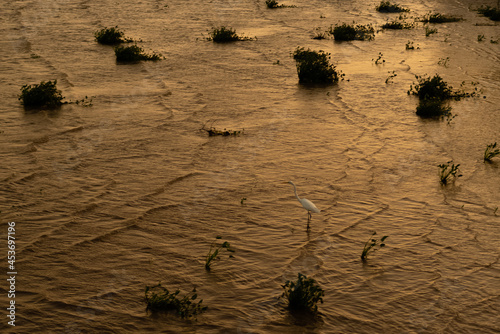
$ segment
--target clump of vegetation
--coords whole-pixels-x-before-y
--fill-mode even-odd
[[[239,36],[234,29],[223,26],[219,27],[213,27],[211,31],[209,33],[209,37],[206,39],[215,43],[226,43],[238,41],[243,41],[252,40],[252,38],[247,37],[243,36]]]
[[[292,310],[298,310],[312,312],[317,312],[317,303],[319,302],[323,303],[324,290],[318,285],[314,279],[305,277],[306,276],[298,272],[298,278],[296,282],[288,281],[283,285],[284,291],[280,298],[287,298],[288,302],[288,308]]]
[[[494,21],[500,21],[500,8],[496,8],[488,6],[481,6],[481,7],[477,9],[478,13]]]
[[[392,83],[394,78],[398,75],[397,74],[395,70],[391,71],[393,72],[389,71],[388,70],[389,76],[386,78],[385,83],[387,84]]]
[[[145,298],[147,305],[147,310],[154,311],[174,311],[183,318],[187,318],[192,317],[206,310],[207,306],[202,306],[202,300],[195,302],[197,296],[196,289],[193,289],[192,292],[186,295],[182,298],[178,297],[180,290],[177,290],[171,293],[168,289],[159,284],[154,286],[146,286],[145,291]]]
[[[432,13],[434,14],[429,13],[429,14],[421,18],[420,21],[424,23],[443,23],[454,22],[458,22],[463,20],[463,18],[455,16],[448,15],[444,15],[439,13]]]
[[[437,98],[430,98],[424,99],[419,101],[419,104],[416,109],[416,114],[423,118],[433,118],[446,117],[450,116],[451,107],[445,102]]]
[[[374,28],[370,25],[362,25],[348,24],[344,23],[341,25],[330,26],[329,33],[333,35],[335,40],[338,41],[367,40],[372,40],[374,37]]]
[[[408,41],[405,46],[406,51],[407,50],[412,50],[419,49],[421,48],[417,45],[416,49],[413,41]]]
[[[383,30],[384,29],[390,29],[397,30],[408,29],[412,29],[414,28],[414,24],[405,22],[405,21],[396,20],[394,21],[388,22],[381,26]]]
[[[221,236],[217,236],[215,241],[211,244],[209,251],[206,257],[205,265],[205,269],[210,272],[212,266],[215,261],[220,259],[219,254],[223,249],[231,253],[235,252],[234,251],[230,246],[229,242],[226,241],[222,243],[219,243],[216,241],[221,239]],[[231,255],[230,253],[229,257],[233,257],[232,253]]]
[[[409,9],[402,7],[398,4],[391,4],[390,1],[381,1],[380,3],[375,9],[380,12],[387,13],[394,13],[409,12]]]
[[[454,179],[462,176],[462,174],[458,174],[459,172],[459,168],[460,164],[454,165],[453,161],[449,161],[445,164],[441,164],[437,166],[440,168],[439,174],[440,182],[440,183],[444,185],[447,185],[450,181],[454,180]]]
[[[289,5],[278,4],[278,1],[274,0],[266,0],[266,4],[269,9],[284,8],[293,8],[297,6]]]
[[[484,161],[491,162],[492,158],[496,157],[496,156],[500,155],[500,149],[495,147],[497,146],[497,144],[496,142],[488,145],[487,146],[484,152]]]
[[[437,73],[434,77],[425,77],[416,75],[416,79],[418,80],[418,84],[412,84],[409,89],[407,93],[410,94],[417,95],[420,100],[434,99],[443,100],[453,99],[458,100],[465,97],[470,97],[477,96],[477,92],[469,93],[462,90],[454,91],[452,87],[447,84]]]
[[[373,237],[377,234],[374,231],[373,233],[365,244],[363,250],[361,254],[361,258],[364,263],[366,261],[369,254],[373,253],[377,250],[386,246],[384,242],[385,240],[388,236],[383,236],[379,239]]]
[[[44,82],[43,80],[40,84],[28,85],[23,85],[21,88],[21,93],[18,98],[21,102],[25,108],[54,108],[58,107],[64,103],[62,101],[64,97],[61,95],[61,91],[56,88],[57,80]]]
[[[242,132],[240,131],[227,130],[225,127],[223,130],[216,129],[215,127],[214,127],[207,129],[202,129],[205,130],[208,134],[210,136],[231,136],[231,135],[235,136],[240,134]]]
[[[125,38],[123,32],[119,30],[117,26],[110,28],[106,27],[94,33],[95,39],[99,44],[110,45],[114,45],[116,44],[132,42],[134,40],[127,38]]]
[[[162,59],[162,55],[153,52],[153,54],[146,54],[142,48],[136,45],[130,46],[118,46],[114,48],[117,62],[135,62],[145,60],[149,60],[156,61]]]
[[[322,84],[329,84],[337,82],[343,75],[337,71],[334,65],[330,64],[330,54],[323,51],[314,51],[298,47],[293,53],[293,57],[296,62],[296,65],[299,79],[299,83],[306,84],[313,84],[317,83]]]
[[[374,60],[374,64],[377,65],[385,63],[385,59],[383,59],[383,55],[380,51],[377,59],[372,59],[373,62]]]
[[[318,40],[326,39],[327,37],[326,33],[325,32],[320,29],[322,28],[317,28],[316,27],[314,36],[311,38]]]
[[[428,26],[426,26],[425,29],[425,36],[428,37],[432,34],[434,34],[438,32],[439,31],[435,28],[431,28]]]
[[[479,35],[477,37],[478,42],[482,42],[485,38],[485,35],[483,34]]]

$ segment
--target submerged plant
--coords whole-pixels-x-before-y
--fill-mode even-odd
[[[63,104],[62,99],[65,98],[61,95],[61,91],[56,88],[57,80],[44,82],[43,80],[40,84],[28,85],[23,85],[21,88],[21,93],[18,98],[21,102],[25,108],[40,108],[44,107],[49,108],[55,108]]]
[[[380,3],[375,9],[380,12],[391,13],[409,12],[409,9],[401,7],[400,5],[396,4],[391,4],[390,1],[381,1]]]
[[[393,72],[389,71],[388,70],[389,76],[386,78],[385,83],[387,84],[392,83],[394,78],[398,75],[397,74],[395,70],[391,71]]]
[[[267,7],[270,9],[283,8],[292,8],[297,6],[289,5],[278,4],[278,1],[274,0],[266,0],[265,2]]]
[[[381,26],[383,30],[384,29],[390,29],[397,30],[408,29],[412,29],[414,28],[414,24],[412,23],[408,23],[404,21],[394,20],[396,21],[387,22],[383,25]]]
[[[450,86],[437,74],[433,77],[426,77],[415,75],[418,82],[417,84],[412,84],[409,89],[407,93],[410,94],[417,95],[420,100],[426,100],[433,99],[444,100],[451,99],[460,100],[460,98],[477,96],[477,91],[472,93],[468,93],[462,90],[455,91],[452,86]]]
[[[495,147],[497,146],[497,144],[496,142],[488,145],[487,146],[484,152],[484,161],[491,162],[491,159],[499,155],[500,155],[500,149]]]
[[[336,69],[334,65],[330,64],[330,54],[323,51],[314,51],[298,47],[293,53],[293,57],[296,62],[297,71],[299,79],[299,83],[306,84],[312,84],[316,83],[323,84],[329,84],[337,82],[343,75],[338,71]]]
[[[135,62],[145,60],[151,60],[156,61],[162,59],[162,55],[157,53],[149,54],[145,54],[143,49],[136,45],[130,46],[118,46],[114,48],[117,62]]]
[[[383,236],[379,239],[373,237],[377,234],[374,231],[373,233],[365,244],[363,250],[361,254],[361,258],[364,263],[367,259],[368,255],[372,253],[381,248],[385,247],[385,242],[384,244],[385,239],[389,236]]]
[[[462,176],[462,174],[458,174],[459,172],[459,168],[460,164],[454,165],[453,161],[449,161],[445,164],[441,164],[437,166],[440,168],[440,169],[439,173],[440,183],[444,185],[447,185],[450,181]]]
[[[456,22],[461,21],[464,19],[463,18],[455,16],[448,15],[444,15],[439,13],[436,13],[432,14],[430,13],[419,20],[424,23],[441,23]]]
[[[283,286],[284,291],[280,298],[286,298],[288,301],[288,308],[292,310],[300,310],[312,312],[317,312],[317,303],[319,302],[323,303],[324,292],[314,279],[305,277],[306,276],[298,272],[298,278],[296,282],[294,282],[287,280]]]
[[[224,249],[229,252],[233,254],[234,250],[230,248],[230,244],[226,241],[221,244],[216,241],[221,239],[221,236],[217,236],[215,241],[211,244],[209,251],[206,257],[205,266],[205,270],[210,271],[213,264],[216,260],[220,259],[219,254],[223,249]],[[229,257],[233,257],[234,256],[230,253]]]
[[[500,7],[494,8],[496,7],[485,6],[481,6],[481,7],[477,9],[478,13],[494,21],[500,21]]]
[[[239,36],[234,29],[225,27],[226,26],[223,26],[219,27],[213,27],[211,31],[209,33],[209,37],[206,39],[215,43],[226,43],[230,42],[241,41],[252,40],[252,38],[247,37]]]
[[[425,36],[428,37],[432,34],[434,34],[438,32],[439,31],[435,28],[431,28],[428,26],[426,26],[425,29]]]
[[[383,55],[380,51],[377,59],[372,59],[373,62],[374,60],[374,64],[377,65],[385,63],[385,59],[383,59]]]
[[[333,35],[335,40],[338,41],[367,40],[372,40],[374,37],[374,28],[370,25],[362,25],[348,24],[344,23],[341,25],[330,26],[329,33]]]
[[[408,41],[405,46],[406,51],[407,50],[412,50],[419,49],[421,48],[417,45],[416,49],[413,41]]]
[[[420,100],[418,105],[416,109],[416,114],[423,118],[434,118],[445,117],[450,114],[451,108],[448,103],[438,98],[429,98]]]
[[[132,42],[132,39],[126,38],[124,37],[124,33],[118,29],[118,26],[117,26],[110,28],[106,28],[106,27],[94,33],[95,39],[98,43],[108,45],[112,45],[116,44]]]
[[[178,297],[180,290],[177,290],[171,293],[168,289],[159,284],[154,286],[146,286],[145,291],[145,298],[147,305],[147,309],[153,312],[158,311],[174,311],[183,318],[188,318],[194,316],[206,310],[207,306],[202,306],[202,300],[195,302],[197,296],[196,289],[193,289],[192,292],[186,295],[182,298]]]

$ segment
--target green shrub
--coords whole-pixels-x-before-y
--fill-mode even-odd
[[[439,13],[430,14],[430,13],[419,20],[424,23],[441,23],[456,22],[461,21],[464,19],[463,18],[455,16],[448,15],[444,15]]]
[[[202,306],[202,300],[195,302],[197,296],[196,289],[193,289],[191,293],[186,295],[181,299],[177,297],[180,292],[180,290],[170,293],[168,289],[167,289],[160,284],[153,286],[146,286],[145,291],[145,298],[147,305],[147,309],[153,312],[160,311],[174,311],[183,318],[188,318],[194,316],[206,310],[207,306]]]
[[[396,4],[391,4],[390,1],[381,1],[379,5],[376,8],[377,11],[382,12],[388,13],[392,13],[409,12],[409,9],[401,7],[400,5]]]
[[[95,39],[98,43],[108,45],[113,45],[123,43],[132,42],[132,40],[124,37],[124,33],[118,29],[117,25],[116,27],[108,28],[104,28],[94,33]]]
[[[500,8],[496,8],[488,6],[481,6],[478,10],[477,8],[478,13],[494,21],[500,21]]]
[[[284,291],[280,298],[287,298],[288,302],[288,308],[292,310],[300,310],[312,312],[317,312],[317,303],[319,302],[323,303],[324,292],[314,279],[305,277],[306,276],[298,272],[298,278],[296,282],[288,281],[283,285]]]
[[[459,173],[459,168],[460,164],[454,165],[453,161],[449,161],[445,164],[441,164],[437,166],[440,168],[439,174],[440,182],[440,183],[444,185],[448,184],[450,181],[462,176],[461,174],[456,175]]]
[[[162,55],[154,53],[150,55],[149,54],[145,54],[143,49],[135,44],[131,46],[118,46],[114,48],[117,62],[135,62],[143,60],[152,60],[154,61],[162,59]]]
[[[367,40],[370,40],[374,38],[374,28],[370,25],[360,25],[348,24],[344,23],[341,25],[335,25],[335,27],[330,27],[329,33],[333,35],[335,40],[338,41]]]
[[[19,99],[25,108],[39,108],[43,107],[50,108],[55,108],[61,105],[63,97],[60,90],[57,90],[56,83],[57,85],[57,80],[52,81],[42,82],[40,84],[28,85],[23,85],[21,89],[21,93],[18,99]]]
[[[369,254],[374,252],[379,249],[385,247],[385,242],[384,244],[385,239],[389,236],[383,236],[379,239],[373,237],[377,234],[374,231],[373,233],[365,244],[362,252],[361,257],[362,261],[364,262],[366,261]]]
[[[209,251],[206,257],[205,265],[205,269],[210,272],[212,264],[216,261],[220,259],[219,254],[223,249],[227,249],[225,250],[232,253],[234,252],[234,250],[230,248],[230,244],[226,241],[221,244],[217,243],[217,240],[221,239],[221,237],[217,236],[215,241],[211,244]],[[231,253],[228,257],[233,257]]]
[[[484,161],[491,162],[491,159],[495,157],[496,156],[500,155],[500,149],[495,147],[497,146],[497,144],[496,142],[488,145],[487,146],[484,152]]]
[[[215,43],[225,43],[238,41],[242,41],[251,40],[251,38],[242,36],[239,36],[234,29],[230,28],[226,28],[225,26],[220,26],[222,27],[213,27],[211,32],[210,30],[209,35],[210,36],[206,39]]]
[[[299,79],[299,83],[306,84],[313,84],[317,83],[322,84],[328,84],[337,82],[342,75],[338,72],[336,70],[334,65],[330,64],[330,54],[322,51],[310,51],[312,50],[298,47],[293,53],[293,57],[296,62],[296,65]]]

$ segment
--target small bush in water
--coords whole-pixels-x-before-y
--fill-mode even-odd
[[[447,84],[437,73],[434,77],[426,77],[415,75],[418,82],[417,84],[412,84],[408,90],[408,94],[417,95],[420,100],[433,99],[445,100],[450,99],[460,100],[460,98],[477,96],[477,92],[469,93],[462,90],[454,91],[452,87]]]
[[[377,234],[374,231],[373,233],[365,244],[362,252],[361,257],[361,258],[364,263],[367,259],[368,255],[383,247],[385,247],[385,242],[384,244],[385,239],[389,236],[383,236],[379,239],[373,237]]]
[[[499,155],[500,155],[500,149],[495,147],[497,146],[497,144],[496,142],[488,145],[487,146],[484,152],[484,161],[492,162],[491,161],[491,159]]]
[[[455,16],[440,14],[441,13],[436,13],[432,14],[430,13],[419,20],[424,23],[441,23],[456,22],[461,21],[464,19],[463,18]]]
[[[229,242],[226,241],[222,243],[217,243],[217,240],[219,240],[222,238],[219,236],[217,236],[215,241],[211,244],[209,251],[206,257],[205,265],[205,269],[210,272],[212,266],[215,261],[220,259],[219,254],[223,249],[231,253],[233,253],[234,251],[230,246]],[[229,257],[234,257],[230,253]]]
[[[225,43],[238,41],[242,41],[251,40],[251,38],[238,35],[235,30],[229,27],[230,28],[223,26],[219,27],[213,27],[211,31],[209,33],[209,37],[206,39],[215,43]]]
[[[409,12],[409,9],[401,7],[400,5],[396,4],[391,4],[390,1],[381,1],[380,3],[375,9],[380,12],[391,13]]]
[[[56,88],[57,80],[53,81],[41,82],[40,84],[28,85],[23,85],[21,89],[21,93],[18,99],[19,99],[25,108],[39,108],[44,107],[51,108],[55,108],[63,104],[62,99],[61,91]]]
[[[477,9],[478,13],[494,21],[500,21],[500,8],[496,8],[488,6],[481,6],[481,7]]]
[[[162,55],[154,53],[150,55],[149,54],[145,54],[143,49],[135,44],[131,46],[118,46],[114,48],[117,62],[135,62],[143,60],[152,60],[154,61],[162,59]]]
[[[370,25],[362,25],[348,24],[344,23],[341,25],[336,25],[329,28],[329,33],[333,35],[335,40],[338,41],[367,40],[370,40],[374,38],[374,28]]]
[[[314,279],[305,277],[306,276],[298,272],[298,278],[296,282],[288,281],[283,285],[284,291],[280,298],[286,298],[288,301],[288,308],[292,310],[302,310],[312,312],[317,312],[317,303],[319,302],[323,303],[324,290],[318,285]]]
[[[174,311],[183,318],[186,318],[194,316],[206,310],[207,306],[202,306],[202,300],[196,301],[197,296],[196,289],[193,289],[191,293],[186,295],[182,298],[177,297],[181,290],[178,290],[171,292],[166,288],[160,284],[153,286],[146,286],[145,291],[145,298],[147,305],[147,309],[153,312],[158,311]]]
[[[447,103],[438,98],[430,98],[426,99],[420,100],[418,105],[416,109],[416,114],[423,118],[435,118],[448,116],[450,114],[451,108]]]
[[[98,43],[107,45],[111,45],[123,43],[132,42],[132,40],[124,37],[124,33],[118,29],[117,25],[116,27],[108,28],[104,28],[94,33],[95,39]]]
[[[322,51],[313,51],[309,49],[306,50],[299,47],[293,52],[293,57],[296,62],[297,71],[299,79],[299,83],[306,84],[313,84],[317,83],[322,84],[328,84],[337,82],[342,75],[341,73],[336,70],[334,65],[330,64],[330,54]]]
[[[444,185],[447,185],[450,181],[462,176],[462,175],[457,173],[459,173],[459,168],[460,164],[454,165],[453,161],[449,161],[445,164],[441,164],[437,166],[440,168],[440,169],[439,173],[440,183]]]

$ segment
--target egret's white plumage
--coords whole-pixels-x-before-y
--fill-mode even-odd
[[[307,210],[308,212],[308,222],[310,221],[311,217],[311,212],[317,213],[321,212],[320,211],[310,200],[303,198],[302,199],[298,196],[295,184],[291,181],[287,182],[290,183],[294,188],[294,192],[296,197],[301,204],[302,204],[303,208]]]

